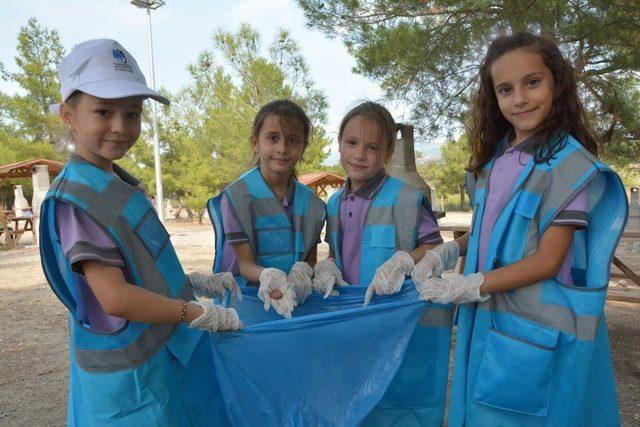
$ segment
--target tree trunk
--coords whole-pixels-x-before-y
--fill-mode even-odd
[[[459,188],[460,196],[460,208],[461,210],[465,210],[466,208],[466,202],[465,198],[466,188],[464,184],[460,184]]]
[[[174,210],[174,219],[179,219],[180,217],[180,215],[183,209],[184,208],[182,204],[179,204],[177,208],[175,209]]]

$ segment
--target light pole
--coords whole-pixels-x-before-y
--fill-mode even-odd
[[[161,222],[164,224],[163,194],[160,155],[158,129],[157,128],[157,118],[156,101],[150,100],[152,111],[152,125],[154,144],[154,159],[155,169],[156,191],[156,202],[157,212]],[[155,10],[164,5],[166,1],[160,0],[132,0],[131,4],[142,9],[146,9],[147,13],[148,41],[148,46],[150,62],[150,68],[151,88],[156,91],[153,49],[153,45],[151,25],[151,10]]]

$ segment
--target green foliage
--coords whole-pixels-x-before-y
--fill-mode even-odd
[[[3,128],[11,133],[13,140],[20,140],[23,144],[36,143],[54,143],[60,130],[60,124],[56,117],[49,113],[49,105],[59,101],[59,85],[57,79],[57,65],[65,54],[57,32],[41,27],[35,18],[31,18],[19,31],[17,49],[15,60],[18,71],[8,73],[2,63],[0,69],[3,79],[17,84],[21,88],[21,93],[13,95],[0,94],[0,121]]]
[[[447,200],[452,198],[457,200],[460,205],[460,192],[465,180],[465,167],[468,163],[470,157],[470,153],[466,137],[462,136],[457,140],[450,140],[441,148],[442,160],[438,162],[426,162],[418,165],[418,171],[428,183],[436,189],[438,199],[443,195]],[[460,209],[459,205],[456,210]]]
[[[0,92],[0,165],[19,162],[29,159],[42,157],[57,160],[63,160],[66,153],[55,148],[56,135],[62,135],[62,125],[59,120],[48,112],[49,105],[58,101],[58,84],[56,74],[56,68],[64,53],[57,32],[41,27],[33,17],[18,32],[15,62],[18,71],[8,72],[4,64],[0,63],[0,78],[19,87],[19,94],[9,95]],[[17,179],[6,182],[0,189],[0,204],[9,209],[13,201],[13,185],[22,184],[25,196],[30,200],[32,190],[30,180]]]
[[[319,170],[326,156],[325,148],[330,142],[321,126],[326,120],[327,101],[323,93],[315,87],[309,75],[309,70],[299,48],[286,31],[281,30],[263,55],[260,35],[250,26],[244,23],[236,33],[219,31],[214,35],[212,49],[201,52],[196,63],[188,67],[190,78],[187,85],[174,96],[168,94],[172,101],[171,107],[162,107],[159,113],[158,127],[161,141],[163,185],[164,196],[174,199],[201,220],[207,200],[253,165],[250,137],[253,120],[259,108],[271,100],[282,98],[292,99],[306,110],[314,126],[309,145],[298,168],[300,173]],[[134,169],[153,195],[154,185],[152,148],[149,143],[138,141],[122,164]],[[142,140],[151,141],[151,134],[148,130]]]
[[[320,29],[332,37],[340,37],[357,60],[355,71],[379,82],[391,98],[400,99],[414,106],[413,115],[417,127],[426,137],[439,135],[461,126],[475,88],[478,66],[490,41],[499,35],[517,31],[528,31],[540,34],[555,41],[575,68],[583,99],[609,161],[624,163],[618,153],[638,159],[640,132],[640,94],[637,81],[640,68],[640,4],[636,2],[611,2],[581,0],[569,2],[551,1],[480,1],[476,2],[443,0],[434,1],[398,0],[298,0],[311,27]]]
[[[459,192],[460,185],[464,184],[465,174],[465,167],[468,163],[470,156],[469,148],[466,137],[462,136],[457,140],[448,141],[442,148],[442,166],[436,170],[436,177],[441,189],[447,194],[453,194]]]
[[[298,46],[285,30],[280,30],[275,39],[267,48],[263,49],[260,36],[251,26],[243,24],[236,33],[218,31],[214,36],[211,49],[201,52],[197,62],[189,67],[190,78],[186,86],[176,94],[165,94],[174,101],[170,107],[160,107],[158,118],[164,196],[175,200],[193,216],[202,218],[206,201],[251,166],[252,153],[249,140],[253,118],[263,104],[277,98],[289,98],[301,105],[308,113],[314,126],[310,144],[299,167],[300,173],[318,170],[326,156],[325,148],[330,142],[322,126],[326,120],[327,99],[311,80],[309,69]],[[64,134],[61,120],[48,112],[49,105],[58,101],[59,84],[56,77],[57,65],[65,54],[57,32],[40,26],[36,19],[30,19],[19,32],[15,61],[18,70],[10,73],[0,62],[0,74],[3,79],[18,84],[20,93],[13,95],[0,94],[0,164],[16,162],[35,157],[44,157],[63,160],[67,153],[54,147]],[[142,137],[119,163],[140,178],[151,194],[155,194],[155,175],[151,125],[147,122]]]
[[[443,210],[446,212],[458,211],[469,212],[472,210],[470,206],[468,198],[465,193],[464,202],[461,202],[461,194],[455,194],[453,195],[446,195],[444,198],[444,204]]]

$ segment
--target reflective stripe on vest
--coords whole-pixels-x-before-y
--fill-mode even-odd
[[[312,190],[296,181],[293,200],[291,222],[281,203],[275,196],[262,177],[257,167],[244,174],[224,190],[228,198],[240,225],[247,237],[253,254],[258,264],[267,267],[275,267],[287,272],[295,262],[306,259],[312,249],[316,246],[325,218],[325,203],[315,195]]]
[[[135,284],[158,294],[174,298],[179,296],[186,300],[193,299],[193,292],[178,260],[168,235],[146,197],[132,186],[86,162],[71,161],[50,188],[42,208],[41,237],[41,253],[44,270],[50,285],[75,317],[75,296],[68,279],[72,276],[69,265],[62,262],[65,258],[57,236],[55,221],[55,201],[61,201],[70,204],[83,211],[108,233],[123,256],[131,280]],[[122,330],[112,334],[103,334],[92,331],[80,324],[74,317],[71,321],[72,345],[77,363],[83,370],[91,372],[112,372],[134,368],[144,363],[166,344],[182,362],[188,361],[191,352],[201,336],[201,331],[189,331],[185,325],[160,324],[153,325],[129,321]]]
[[[376,268],[388,259],[398,250],[410,251],[416,248],[418,224],[420,216],[420,208],[424,195],[416,189],[393,177],[388,176],[384,184],[373,200],[366,214],[361,248],[360,285],[368,285],[373,277]],[[331,248],[338,267],[343,269],[343,262],[341,254],[340,233],[340,202],[345,189],[341,189],[330,197],[327,206],[327,232]]]

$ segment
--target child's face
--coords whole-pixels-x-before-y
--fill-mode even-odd
[[[278,115],[269,115],[264,120],[257,137],[253,141],[252,145],[254,152],[258,154],[260,159],[260,168],[263,176],[267,175],[284,177],[284,175],[289,176],[304,153],[305,146],[304,129],[303,124],[296,120],[282,120]]]
[[[506,119],[514,128],[516,136],[516,145],[533,135],[548,117],[554,102],[555,83],[551,72],[545,64],[541,55],[523,48],[519,48],[505,54],[496,60],[491,67],[491,73],[494,85],[494,89],[500,110]]]
[[[358,115],[349,120],[344,128],[339,146],[340,157],[341,163],[347,174],[351,178],[352,188],[354,191],[358,189],[365,183],[379,173],[383,168],[388,156],[388,141],[383,140],[381,126],[376,122],[364,116]]]
[[[75,150],[80,156],[104,169],[110,170],[112,161],[122,158],[139,137],[141,130],[142,97],[132,97],[109,100],[95,97],[81,92],[74,107],[63,104],[61,110],[62,118],[71,131],[75,144]]]

